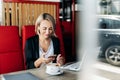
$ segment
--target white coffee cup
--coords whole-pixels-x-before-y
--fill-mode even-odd
[[[46,73],[51,74],[56,74],[61,72],[61,70],[59,66],[55,64],[48,64],[46,67]]]

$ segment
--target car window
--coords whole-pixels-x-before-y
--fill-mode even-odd
[[[113,20],[113,29],[120,29],[120,21],[116,20]]]
[[[107,28],[105,29],[112,29],[113,24],[113,20],[109,19],[104,19],[107,25],[106,24]]]
[[[103,19],[105,18],[100,18],[98,22],[99,28],[100,29],[106,29],[110,28],[110,24],[109,20]]]
[[[120,20],[116,20],[103,18],[99,18],[98,21],[99,29],[120,29]]]

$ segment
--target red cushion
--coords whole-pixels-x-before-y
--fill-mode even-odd
[[[24,65],[26,70],[26,63],[25,65],[26,60],[25,62],[26,58],[25,60],[24,49],[26,40],[30,37],[35,35],[35,26],[33,25],[26,25],[22,27],[22,49],[24,60]]]
[[[23,63],[23,59],[21,53],[21,51],[16,51],[18,52],[14,51],[12,52],[7,52],[0,54],[0,75],[1,73],[5,73],[12,72],[22,70],[24,69]]]
[[[18,27],[13,26],[11,27],[1,27],[0,25],[0,54],[3,52],[18,51],[21,47],[20,44],[20,40],[19,36]],[[19,44],[18,45],[18,43],[19,43]]]
[[[22,48],[20,43],[21,43],[19,35],[19,31],[17,26],[12,26],[6,27],[8,26],[3,27],[5,26],[0,26],[0,74],[3,73],[11,72],[15,71],[22,70],[24,69],[23,58],[22,51],[21,53]]]
[[[63,39],[62,30],[60,25],[58,24],[57,24],[55,32],[58,37],[60,41],[60,44],[61,48],[60,46],[61,53],[64,57],[65,56],[65,52]]]
[[[71,22],[69,22],[63,21],[62,24],[64,28],[64,33],[66,33],[67,34],[72,32],[71,28],[72,26]]]
[[[24,51],[24,48],[26,40],[27,39],[30,37],[35,35],[35,26],[33,25],[26,25],[22,27],[22,47]]]

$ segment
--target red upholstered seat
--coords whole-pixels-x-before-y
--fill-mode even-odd
[[[6,73],[16,71],[22,70],[24,69],[23,60],[23,56],[21,50],[22,50],[19,34],[18,28],[17,26],[13,26],[5,27],[7,26],[3,27],[5,26],[0,26],[0,74],[2,73]]]
[[[60,24],[57,24],[55,32],[58,37],[59,38],[61,47],[60,46],[61,53],[65,58],[65,50],[64,46],[63,37],[62,30]]]
[[[22,45],[23,45],[22,47],[23,47],[23,53],[24,53],[24,47],[25,47],[25,43],[27,38],[28,39],[30,37],[35,35],[35,26],[34,25],[27,25],[22,27]],[[60,47],[61,48],[61,53],[62,55],[65,56],[65,52],[64,52],[64,43],[63,43],[63,36],[62,36],[62,31],[61,31],[61,28],[60,25],[57,25],[57,27],[56,27],[56,34],[60,40],[60,45],[62,46]],[[25,58],[25,56],[24,57]],[[24,54],[23,55],[24,55]],[[25,60],[25,59],[24,60]],[[24,63],[25,64],[25,63]]]
[[[22,28],[22,46],[23,50],[24,50],[26,39],[29,39],[27,38],[31,37],[35,35],[35,26],[33,25],[24,25]]]
[[[62,21],[62,23],[64,30],[65,35],[66,34],[70,34],[72,31],[72,27],[71,29],[72,25],[71,22]]]
[[[28,38],[34,36],[35,34],[35,26],[33,25],[24,25],[22,28],[22,50],[24,58],[24,65],[26,69],[26,66],[25,59],[26,61],[24,53],[25,43]]]

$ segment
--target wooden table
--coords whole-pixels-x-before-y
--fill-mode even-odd
[[[43,66],[42,67],[34,69],[25,70],[16,72],[7,73],[7,75],[12,74],[17,74],[22,73],[29,72],[38,77],[39,78],[41,79],[39,80],[77,80],[77,76],[78,72],[66,70],[62,70],[65,72],[63,74],[52,76],[54,75],[50,75],[45,72],[46,68],[47,67]],[[0,78],[0,80],[1,80],[1,77]],[[0,75],[1,76],[3,74]]]

